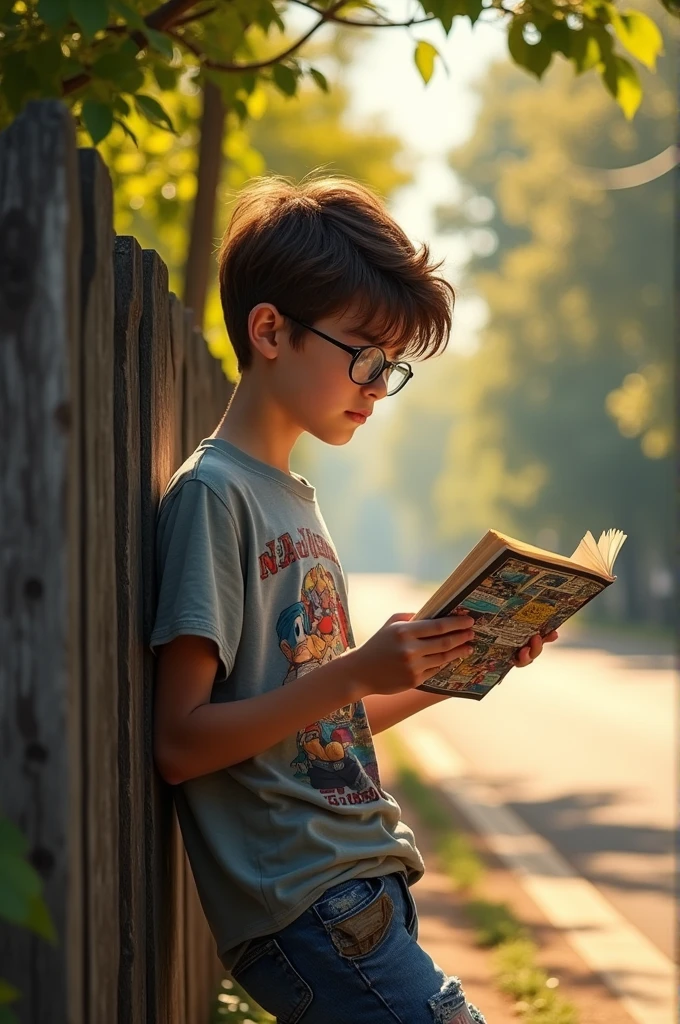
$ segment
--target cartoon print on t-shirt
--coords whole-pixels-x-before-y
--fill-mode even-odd
[[[333,806],[370,802],[380,798],[380,782],[372,739],[363,703],[358,700],[319,720],[310,723],[297,734],[298,755],[291,763],[296,778],[305,780]],[[319,563],[307,572],[302,583],[301,600],[289,605],[280,614],[276,626],[280,649],[289,662],[283,685],[342,654],[351,644],[351,629],[332,574]]]

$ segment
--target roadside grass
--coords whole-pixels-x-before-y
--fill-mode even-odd
[[[215,999],[210,1024],[223,1024],[227,1021],[231,1024],[275,1024],[275,1019],[251,999],[236,982],[226,976],[220,983],[220,987]]]
[[[395,734],[390,732],[384,735],[394,765],[396,786],[418,815],[422,825],[430,834],[441,865],[455,886],[464,896],[463,909],[474,927],[474,941],[479,946],[493,950],[494,981],[499,990],[514,998],[514,1011],[523,1024],[580,1024],[577,1007],[557,993],[558,979],[550,977],[536,962],[537,947],[527,930],[517,918],[508,904],[485,899],[483,893],[485,867],[466,837],[452,826],[450,813],[442,794],[424,780]]]

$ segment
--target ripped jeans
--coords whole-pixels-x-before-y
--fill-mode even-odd
[[[400,872],[379,877],[350,880],[329,888],[312,906],[279,932],[252,940],[231,970],[232,977],[281,1024],[486,1024],[484,1017],[476,1007],[466,1001],[460,978],[447,976],[417,943],[418,922],[416,908],[404,874]]]

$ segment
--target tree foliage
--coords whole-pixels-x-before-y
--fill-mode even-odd
[[[63,97],[96,144],[107,138],[116,123],[134,138],[134,114],[167,131],[177,132],[167,100],[188,68],[194,69],[199,79],[215,81],[228,105],[243,122],[249,117],[249,98],[265,82],[286,96],[294,96],[308,79],[324,92],[329,87],[324,74],[306,55],[305,44],[326,25],[371,26],[373,31],[394,25],[384,8],[366,0],[165,0],[0,0],[0,127],[7,124],[31,98]],[[636,9],[619,10],[611,0],[529,0],[513,5],[500,0],[414,0],[414,15],[403,24],[415,28],[426,21],[438,22],[448,35],[456,18],[500,19],[507,29],[510,56],[518,65],[540,78],[558,53],[573,65],[576,75],[594,69],[630,119],[642,96],[638,73],[625,54],[652,70],[662,47],[658,27],[648,15]],[[432,76],[438,52],[431,42],[415,39],[414,60],[425,82]],[[312,25],[294,37],[286,34],[292,8],[307,9]],[[149,91],[153,82],[164,95],[161,101]],[[676,0],[664,0],[665,7],[677,14]]]
[[[478,253],[459,289],[481,293],[490,310],[478,350],[469,358],[451,357],[448,374],[449,421],[442,441],[441,408],[435,436],[421,437],[421,446],[436,445],[441,459],[429,465],[429,487],[441,541],[468,543],[490,526],[539,542],[548,535],[569,554],[585,531],[618,526],[630,534],[621,559],[628,572],[628,614],[648,618],[650,606],[643,606],[649,568],[667,563],[672,541],[672,179],[669,174],[636,188],[607,191],[592,169],[617,167],[649,158],[673,143],[673,72],[667,65],[646,83],[645,100],[633,125],[620,116],[592,79],[573,79],[557,66],[539,89],[509,65],[497,64],[478,85],[480,112],[471,139],[452,153],[449,162],[464,185],[461,200],[439,210],[440,228],[464,232]],[[403,427],[393,441],[399,474],[410,483]],[[413,472],[425,473],[422,453]],[[431,420],[437,410],[428,407],[423,414]]]
[[[332,89],[320,95],[313,82],[302,83],[294,102],[270,84],[260,83],[248,98],[248,117],[243,123],[233,110],[229,112],[222,144],[223,160],[215,223],[215,246],[226,228],[235,195],[249,178],[266,172],[285,174],[299,180],[312,168],[322,167],[330,173],[342,173],[363,181],[379,191],[386,199],[398,188],[412,181],[413,167],[399,139],[373,122],[349,122],[345,115],[350,96],[340,82],[344,65],[353,58],[362,34],[346,38],[333,38],[314,47],[315,59],[323,63]],[[181,295],[190,226],[191,206],[197,188],[199,119],[202,99],[196,76],[187,71],[165,103],[176,128],[174,135],[158,128],[137,112],[131,115],[131,126],[137,139],[136,145],[118,128],[99,147],[112,176],[114,188],[114,227],[119,234],[133,234],[143,246],[157,249],[168,266],[171,289]],[[213,260],[203,329],[213,354],[222,361],[227,376],[235,378],[236,365],[223,320],[216,277],[217,266]]]

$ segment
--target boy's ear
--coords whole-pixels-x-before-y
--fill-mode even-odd
[[[280,314],[275,306],[270,303],[259,303],[250,310],[248,321],[248,327],[251,344],[264,358],[271,360],[277,357],[279,350],[279,346],[276,335],[278,331],[285,327],[284,317]]]

